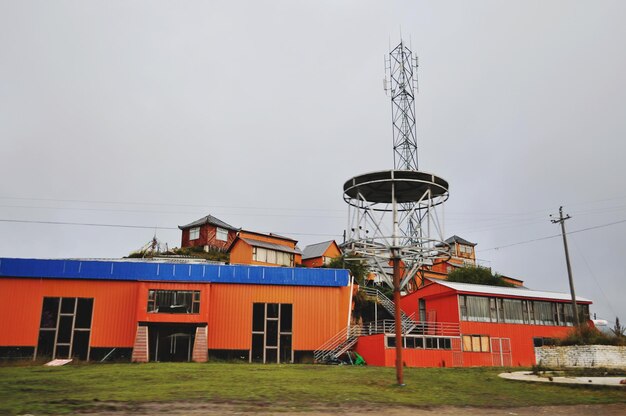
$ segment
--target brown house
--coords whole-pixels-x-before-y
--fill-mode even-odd
[[[292,239],[274,234],[265,234],[244,230],[240,230],[228,251],[231,264],[243,264],[269,266],[280,266],[293,267],[302,263],[302,254],[300,250],[297,246],[297,241]]]
[[[335,240],[332,240],[310,245],[305,248],[302,255],[302,264],[306,267],[320,267],[329,265],[331,260],[341,255],[341,251]]]
[[[186,225],[177,227],[182,231],[181,247],[203,247],[206,252],[212,249],[226,251],[235,239],[239,229],[228,224],[210,215],[204,217]]]

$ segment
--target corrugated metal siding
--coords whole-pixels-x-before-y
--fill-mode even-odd
[[[491,323],[469,322],[461,321],[461,333],[467,335],[489,335],[490,337],[507,338],[511,339],[511,344],[512,366],[530,366],[535,364],[535,358],[533,341],[533,337],[561,338],[567,335],[573,327],[552,326],[519,324]],[[468,362],[467,365],[480,365],[480,363]]]
[[[262,303],[293,303],[293,350],[314,350],[347,325],[350,291],[350,287],[336,288],[298,287],[292,286],[231,285],[220,284],[212,285],[209,301],[208,329],[209,333],[208,340],[209,349],[241,349],[246,350],[251,347],[252,304],[257,302]]]
[[[94,298],[94,307],[91,340],[91,346],[107,346],[132,347],[136,322],[135,318],[137,290],[136,284],[129,282],[103,282],[38,279],[10,279],[2,278],[0,282],[0,315],[3,319],[3,328],[0,332],[0,345],[9,346],[13,345],[32,346],[37,344],[43,297],[85,297]]]

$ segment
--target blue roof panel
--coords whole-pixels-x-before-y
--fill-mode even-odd
[[[340,269],[270,267],[237,265],[193,264],[158,262],[99,260],[63,260],[0,258],[0,277],[12,277],[66,279],[141,281],[227,283],[333,287],[347,286],[349,281],[348,271]]]

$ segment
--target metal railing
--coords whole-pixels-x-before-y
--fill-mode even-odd
[[[403,331],[404,335],[436,336],[451,337],[460,336],[460,323],[430,322],[416,322],[414,326],[408,330]],[[385,320],[381,320],[364,324],[361,329],[361,335],[389,334],[394,335],[395,333],[395,321],[390,319]]]
[[[369,287],[361,287],[360,290],[368,296],[376,298],[376,301],[386,310],[393,316],[395,316],[395,306],[394,302],[377,289]],[[410,315],[406,315],[402,310],[401,315],[402,327],[405,332],[409,331],[417,324],[414,319],[414,314]]]

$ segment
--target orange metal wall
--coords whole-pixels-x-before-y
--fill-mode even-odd
[[[68,280],[54,279],[21,279],[1,278],[0,283],[0,316],[12,318],[3,320],[0,336],[0,346],[36,346],[38,338],[43,297],[85,297],[94,298],[94,306],[91,341],[91,347],[133,347],[137,321],[150,322],[208,323],[209,349],[250,349],[251,343],[252,303],[293,303],[293,350],[314,350],[347,325],[349,313],[350,287],[319,287],[297,286],[188,283],[132,282]],[[147,297],[149,289],[201,290],[201,313],[193,315],[173,314],[147,314]]]
[[[518,324],[469,322],[461,321],[461,332],[465,335],[489,335],[490,337],[505,338],[509,338],[511,346],[512,366],[530,366],[535,364],[535,358],[533,341],[533,337],[562,338],[573,328],[571,327]],[[483,355],[490,355],[485,353],[467,355],[469,354],[464,353],[464,365],[467,366],[485,365],[480,362],[485,359]]]
[[[1,278],[0,283],[0,316],[12,319],[3,319],[3,327],[0,331],[0,345],[9,346],[37,346],[43,297],[85,297],[94,298],[94,306],[91,339],[91,347],[132,347],[136,328],[135,312],[136,314],[137,284],[133,282],[87,281],[51,279],[21,279]]]
[[[240,239],[236,239],[234,245],[229,249],[230,259],[230,264],[253,264],[252,258],[253,254],[252,247]]]
[[[208,345],[209,349],[235,349],[246,350],[251,348],[252,318],[252,303],[293,303],[293,350],[314,350],[348,325],[350,287],[330,288],[316,287],[226,284],[212,285],[209,300]]]
[[[458,300],[454,291],[444,286],[437,284],[431,284],[401,298],[401,309],[408,315],[415,314],[415,319],[419,320],[419,298],[425,298],[426,302],[426,308],[427,312],[432,310],[436,311],[436,321],[441,322],[459,322],[458,307]]]
[[[356,350],[365,360],[368,365],[393,367],[395,364],[396,353],[395,348],[385,348],[385,342],[383,334],[360,337],[356,346]],[[403,365],[409,367],[444,367],[453,365],[453,360],[454,352],[447,350],[409,349],[402,349],[402,356]]]

